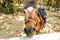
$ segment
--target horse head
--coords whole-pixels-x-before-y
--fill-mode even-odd
[[[32,7],[29,7],[23,11],[25,11],[25,24],[26,28],[25,26],[24,31],[25,32],[27,36],[31,36],[35,34],[37,29],[39,30],[40,30],[40,28],[38,29],[39,25],[36,24],[38,24],[40,19],[37,17],[37,12],[36,14],[37,11],[38,10]]]

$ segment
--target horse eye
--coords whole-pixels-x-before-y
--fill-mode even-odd
[[[36,11],[36,13],[37,13],[37,12]]]
[[[32,29],[35,30],[35,28]]]
[[[36,13],[38,13],[37,10]]]
[[[25,11],[22,12],[25,13]]]

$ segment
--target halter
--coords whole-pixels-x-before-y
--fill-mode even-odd
[[[24,21],[26,22],[25,23],[29,21],[33,22],[34,23],[34,27],[36,31],[36,21],[35,21],[32,19],[28,19]]]
[[[24,21],[26,22],[30,21],[34,23],[34,25],[36,25],[36,21],[35,21],[32,19],[28,19]]]

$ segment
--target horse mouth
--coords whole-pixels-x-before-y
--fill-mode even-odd
[[[33,37],[33,34],[27,34],[26,36],[30,38]]]

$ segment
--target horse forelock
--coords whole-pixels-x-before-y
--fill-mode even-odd
[[[29,12],[30,10],[30,13],[33,9],[33,7],[28,7],[29,8],[27,8]]]

